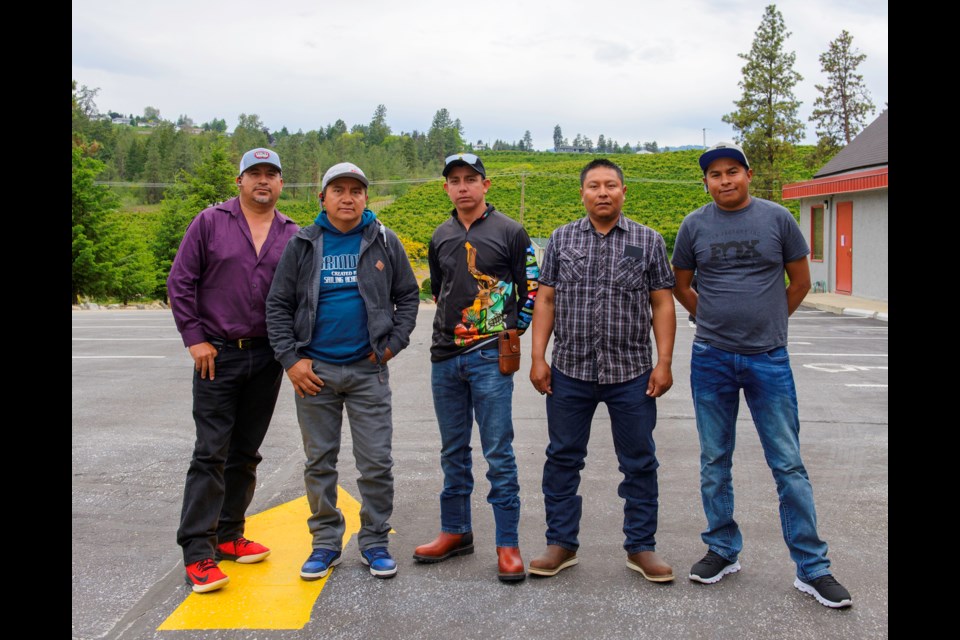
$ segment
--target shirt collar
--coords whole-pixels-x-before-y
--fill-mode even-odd
[[[584,215],[578,222],[577,229],[583,232],[594,232],[595,230],[591,223],[588,215]],[[626,221],[624,213],[621,211],[614,227],[612,228],[619,228],[625,231],[627,230]]]

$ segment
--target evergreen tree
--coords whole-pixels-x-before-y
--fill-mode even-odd
[[[533,151],[533,142],[531,132],[528,130],[526,130],[522,140],[523,148],[528,151]]]
[[[236,179],[238,167],[230,161],[223,140],[218,140],[211,148],[208,155],[195,166],[192,173],[182,169],[174,182],[166,191],[161,206],[160,224],[153,246],[157,267],[164,280],[157,290],[158,294],[167,300],[165,280],[187,227],[196,215],[205,208],[233,197],[237,194]]]
[[[561,127],[558,123],[554,128],[553,136],[554,146],[554,150],[557,151],[564,143]]]
[[[446,108],[441,108],[435,113],[430,129],[427,134],[427,145],[431,161],[438,161],[442,164],[445,157],[463,150],[466,146],[462,138],[463,130],[459,119],[451,120],[449,112]]]
[[[819,163],[828,160],[845,144],[849,143],[865,126],[867,116],[875,112],[875,107],[863,82],[863,76],[855,71],[867,56],[852,47],[853,37],[844,29],[838,38],[830,43],[828,51],[819,56],[822,72],[828,76],[829,85],[815,85],[821,95],[814,102],[814,109],[809,120],[817,125]]]
[[[384,104],[378,105],[368,128],[367,140],[369,145],[382,145],[387,136],[391,134],[391,130],[386,121],[386,108]]]
[[[256,148],[269,146],[268,130],[261,121],[258,115],[254,114],[249,115],[241,113],[238,117],[238,123],[234,130],[232,137],[232,146],[238,160],[243,154],[252,149]]]
[[[723,116],[722,120],[734,128],[754,171],[751,190],[761,197],[780,201],[783,168],[793,156],[793,145],[801,142],[804,132],[804,123],[796,117],[800,103],[793,94],[793,88],[804,78],[793,69],[795,52],[786,53],[783,49],[785,40],[791,35],[785,27],[782,15],[774,5],[768,5],[754,39],[750,53],[737,55],[747,61],[742,70],[743,78],[738,84],[743,91],[741,99],[735,102],[737,110]]]
[[[85,147],[75,144],[72,149],[72,304],[79,304],[84,296],[101,296],[107,294],[113,286],[115,275],[113,262],[116,237],[110,225],[109,214],[118,207],[117,197],[106,187],[94,184],[95,180],[104,167],[102,162],[84,155]]]

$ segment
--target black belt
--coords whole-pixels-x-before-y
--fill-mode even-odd
[[[219,349],[225,347],[241,349],[241,350],[269,346],[269,340],[265,337],[256,337],[227,340],[220,338],[208,338],[206,340]]]

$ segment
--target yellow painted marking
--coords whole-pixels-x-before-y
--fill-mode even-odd
[[[247,518],[244,536],[270,547],[271,553],[262,563],[242,564],[226,560],[219,562],[220,569],[231,579],[225,587],[209,593],[190,593],[183,603],[159,626],[157,630],[214,629],[301,629],[309,620],[312,609],[328,578],[337,570],[334,566],[325,578],[310,582],[300,579],[299,572],[312,547],[312,538],[307,525],[310,510],[306,496]],[[342,544],[344,548],[360,527],[359,503],[338,485],[338,505],[344,516],[346,526]]]

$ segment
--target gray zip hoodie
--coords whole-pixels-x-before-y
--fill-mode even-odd
[[[381,362],[387,347],[395,356],[408,345],[415,325],[419,306],[419,287],[402,244],[396,234],[378,221],[364,227],[361,243],[357,272],[358,287],[367,311],[367,326],[371,347]],[[324,230],[321,226],[314,224],[300,230],[287,244],[279,262],[266,302],[266,319],[268,336],[276,358],[286,371],[304,356],[299,350],[310,344],[316,321]]]

